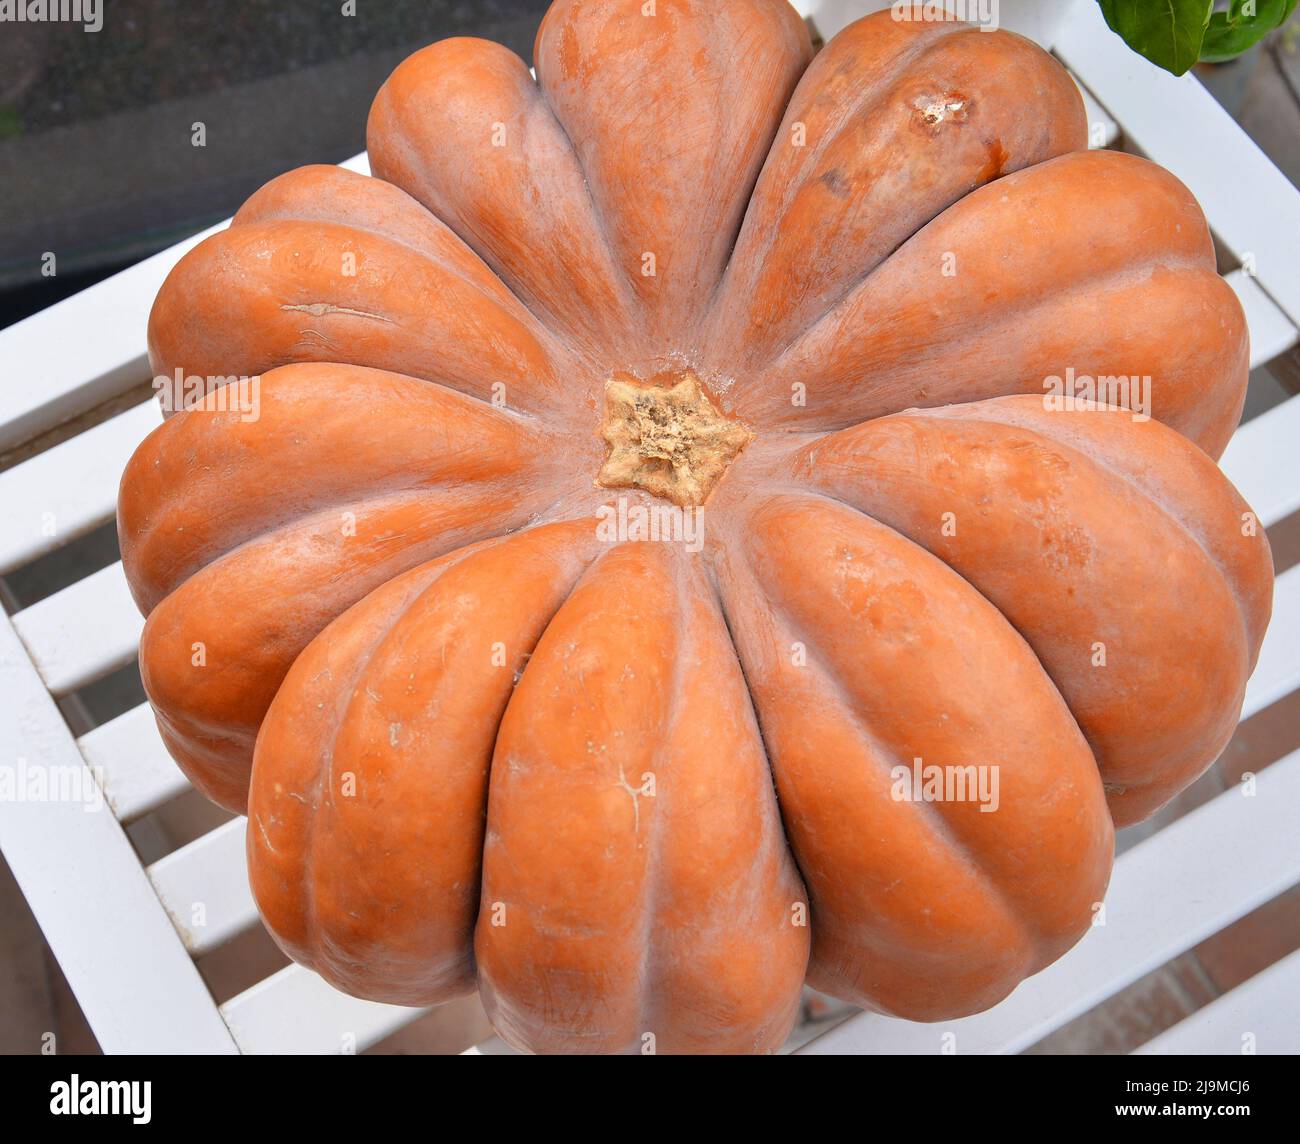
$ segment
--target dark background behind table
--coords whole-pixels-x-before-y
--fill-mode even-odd
[[[0,23],[0,328],[232,214],[249,193],[277,174],[305,163],[341,161],[365,149],[365,119],[374,93],[401,59],[426,43],[453,35],[474,35],[503,42],[531,63],[532,42],[548,0],[356,0],[356,16],[342,16],[343,0],[102,0],[103,28],[92,33],[69,23]],[[41,259],[47,250],[57,255],[57,276],[41,277]],[[206,147],[190,143],[195,121],[206,124]]]

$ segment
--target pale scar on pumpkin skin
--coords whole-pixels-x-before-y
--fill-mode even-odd
[[[631,796],[634,813],[634,833],[639,836],[640,818],[639,796],[643,793],[640,789],[632,786],[628,783],[622,762],[619,762],[619,780],[615,785],[620,789],[625,791]]]
[[[917,97],[913,105],[924,125],[937,131],[945,121],[962,122],[966,120],[971,102],[969,98],[958,93],[950,93],[941,95],[926,95]]]
[[[755,437],[747,425],[722,415],[692,369],[678,373],[660,374],[646,383],[627,375],[610,377],[605,386],[605,415],[599,432],[606,444],[606,458],[595,483],[608,488],[639,488],[683,506],[702,505],[735,458]]]
[[[280,310],[290,312],[302,312],[317,317],[332,314],[339,314],[367,318],[392,324],[393,320],[382,315],[352,308],[336,306],[328,303],[312,303],[310,304],[282,304]]]

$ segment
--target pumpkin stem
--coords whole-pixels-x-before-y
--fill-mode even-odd
[[[596,483],[609,488],[637,487],[681,506],[702,505],[734,459],[755,436],[742,422],[727,418],[717,409],[692,369],[656,375],[648,383],[626,374],[612,376],[605,385],[605,416],[599,431],[607,446],[606,459]]]

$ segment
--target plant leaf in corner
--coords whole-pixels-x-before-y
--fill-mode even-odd
[[[1213,13],[1202,45],[1202,59],[1211,62],[1221,62],[1232,59],[1249,49],[1285,22],[1295,9],[1297,0],[1233,0],[1228,10]]]
[[[1106,22],[1132,49],[1159,66],[1177,75],[1183,75],[1200,57],[1201,49],[1212,11],[1212,0],[1098,0]]]

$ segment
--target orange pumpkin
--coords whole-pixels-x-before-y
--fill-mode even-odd
[[[199,789],[248,816],[251,881],[266,924],[288,954],[359,997],[427,1005],[479,988],[495,1027],[513,1046],[546,1050],[766,1051],[783,1043],[804,982],[874,1010],[931,1021],[989,1007],[1079,939],[1107,885],[1114,828],[1152,813],[1210,764],[1232,732],[1271,606],[1269,547],[1215,464],[1240,415],[1248,358],[1243,312],[1220,278],[1200,209],[1176,179],[1143,159],[1086,150],[1084,109],[1068,76],[1044,51],[1012,34],[873,16],[848,27],[814,59],[804,24],[781,0],[556,0],[536,40],[536,77],[508,50],[470,38],[437,43],[403,62],[377,96],[368,125],[373,179],[318,166],[275,179],[175,268],[158,297],[148,331],[157,374],[261,380],[253,418],[212,399],[166,420],[129,463],[119,503],[123,558],[146,624],[140,665],[166,744]],[[1111,380],[1092,394],[1044,388],[1084,376]]]

